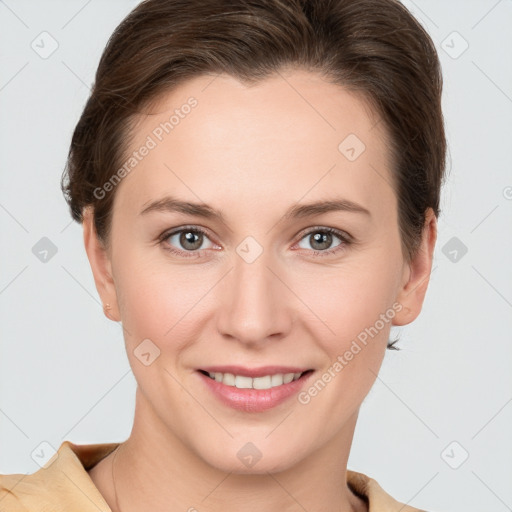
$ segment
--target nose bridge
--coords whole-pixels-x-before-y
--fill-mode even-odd
[[[241,243],[234,257],[233,268],[225,280],[219,315],[219,329],[222,334],[228,335],[246,343],[256,343],[266,341],[270,335],[276,336],[286,334],[291,324],[291,315],[288,303],[289,295],[285,294],[286,288],[276,275],[280,271],[275,269],[276,265],[272,260],[271,251],[262,251],[255,257],[255,247],[249,243],[248,247]]]

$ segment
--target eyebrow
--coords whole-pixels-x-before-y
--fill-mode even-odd
[[[195,203],[187,201],[183,201],[173,197],[168,196],[161,199],[151,202],[144,207],[140,214],[144,215],[148,213],[156,211],[161,212],[177,212],[205,218],[218,220],[227,226],[225,216],[219,211],[204,203]],[[294,218],[303,218],[327,213],[335,211],[344,211],[354,213],[361,213],[371,217],[370,211],[362,206],[349,200],[340,198],[331,200],[313,202],[305,204],[298,204],[294,205],[287,210],[283,216],[284,221]]]

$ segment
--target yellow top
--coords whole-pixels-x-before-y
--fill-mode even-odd
[[[110,508],[86,471],[91,468],[115,449],[120,443],[111,443],[79,445],[64,441],[54,456],[48,463],[33,474],[16,474],[0,475],[0,512],[112,512]],[[375,480],[361,473],[347,470],[347,483],[350,489],[368,502],[370,512],[425,512],[398,502],[385,492]]]

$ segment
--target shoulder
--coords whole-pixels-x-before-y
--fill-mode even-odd
[[[10,474],[8,475],[0,474],[0,512],[28,512],[28,509],[22,504],[17,495],[15,489],[27,475],[19,474]]]
[[[352,492],[363,498],[368,502],[368,512],[395,512],[399,510],[401,512],[425,512],[427,511],[415,508],[396,500],[383,489],[376,480],[362,473],[349,470],[347,472],[347,483]]]
[[[49,471],[47,467],[43,467],[34,473],[22,474],[0,474],[0,512],[32,512],[45,510],[49,510],[48,505],[55,505],[56,490],[63,485],[58,476],[57,471]],[[55,509],[50,510],[62,510],[61,508]]]
[[[89,476],[87,470],[100,460],[118,445],[114,443],[87,445],[76,445],[68,441],[64,441],[58,450],[50,460],[36,472],[29,474],[0,474],[0,512],[62,512],[70,510],[78,510],[85,512],[110,511],[109,507]]]

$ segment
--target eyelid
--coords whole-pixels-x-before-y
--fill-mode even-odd
[[[164,241],[170,237],[170,236],[174,235],[183,231],[188,231],[186,230],[197,232],[207,236],[211,241],[212,237],[208,229],[203,227],[199,225],[184,225],[174,228],[172,228],[163,232],[158,238],[159,241]]]
[[[340,229],[327,226],[319,225],[307,228],[299,233],[299,241],[306,236],[312,233],[319,231],[324,231],[329,232],[348,242],[352,242],[354,240],[352,236],[348,233]]]
[[[210,234],[208,229],[198,225],[186,225],[170,229],[165,231],[157,238],[157,242],[164,247],[165,250],[181,257],[193,257],[198,258],[203,256],[203,252],[207,249],[191,251],[186,251],[178,248],[170,244],[165,243],[170,237],[185,231],[191,231],[203,234],[203,235],[209,239],[214,246],[221,246],[211,238],[213,238]],[[212,250],[219,250],[215,248]]]

